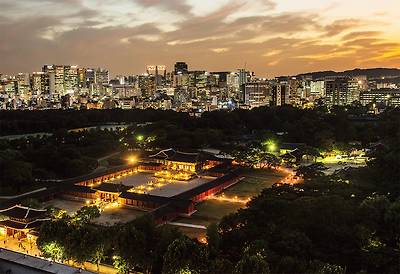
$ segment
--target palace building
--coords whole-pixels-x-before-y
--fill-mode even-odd
[[[47,210],[40,210],[22,206],[20,205],[15,205],[6,209],[0,210],[0,215],[4,217],[0,222],[1,233],[10,236],[21,238],[25,238],[36,229],[45,221],[50,220],[46,215]]]
[[[162,163],[168,170],[173,170],[177,171],[190,172],[194,173],[200,171],[202,167],[203,163],[200,156],[200,153],[192,153],[180,152],[171,148],[169,149],[163,150],[153,155],[148,157],[158,163]]]

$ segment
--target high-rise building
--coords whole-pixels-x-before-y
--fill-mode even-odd
[[[351,79],[347,77],[335,77],[331,78],[327,78],[325,81],[325,91],[326,95],[325,100],[326,104],[329,106],[337,105],[342,106],[350,104],[355,101],[359,99],[359,90],[358,81],[354,79]]]
[[[147,74],[152,76],[156,79],[155,80],[156,87],[161,85],[163,81],[166,77],[166,66],[164,65],[148,65],[147,67],[146,65],[146,70]]]
[[[79,89],[86,88],[87,88],[86,83],[86,69],[84,68],[78,68],[78,85]]]
[[[362,91],[367,91],[369,87],[368,86],[368,80],[366,75],[357,75],[359,76],[354,76],[353,79],[355,79],[357,82],[359,86],[359,90]]]
[[[244,102],[244,91],[245,85],[248,81],[248,72],[244,69],[238,69],[238,78],[240,93],[240,101]]]
[[[92,86],[95,82],[95,74],[96,74],[94,69],[88,69],[90,68],[86,69],[85,76],[86,87],[89,88],[93,87]]]
[[[251,82],[244,84],[244,102],[245,106],[251,109],[252,108],[269,105],[270,97],[268,86],[269,85],[265,82]]]
[[[310,82],[310,93],[311,97],[316,98],[320,98],[325,96],[325,81],[323,80],[315,80]]]
[[[180,74],[187,74],[188,72],[188,67],[187,63],[183,62],[176,62],[174,66],[174,71],[175,75]]]
[[[237,72],[231,72],[227,77],[228,96],[231,98],[238,100],[240,99],[240,89],[239,80],[239,76]]]
[[[166,70],[166,66],[164,65],[148,65],[147,64],[146,69],[147,74],[155,76],[158,75],[164,76],[165,78]]]
[[[155,77],[151,75],[140,75],[138,79],[138,85],[141,92],[141,95],[144,97],[150,97],[154,95],[155,93],[156,88],[155,83]]]
[[[173,76],[173,86],[176,87],[184,86],[188,86],[189,80],[189,75],[187,74],[180,74],[180,73]]]
[[[30,81],[29,74],[27,73],[18,73],[16,77],[17,84],[17,88],[18,94],[22,95],[25,94],[30,91]]]
[[[55,88],[55,93],[61,96],[65,95],[65,79],[64,66],[62,65],[56,65],[55,68],[54,76],[55,84],[54,82]]]
[[[53,94],[55,91],[55,66],[51,65],[44,65],[42,68],[42,72],[44,73],[45,81],[46,84],[45,87],[44,93],[47,94]]]
[[[364,91],[366,92],[361,92],[360,96],[360,100],[361,104],[365,106],[373,103],[377,105],[384,106],[393,106],[400,107],[400,89],[374,89],[376,90]]]
[[[359,101],[360,97],[360,88],[359,80],[355,79],[349,79],[348,82],[348,91],[347,100],[346,104],[351,104],[356,101]]]
[[[99,68],[98,68],[95,73],[95,83],[99,85],[105,85],[109,83],[109,71],[105,69]]]
[[[189,84],[188,82],[189,87],[194,87],[198,89],[205,89],[207,86],[207,81],[208,73],[205,71],[190,71],[189,74]]]
[[[78,88],[78,67],[76,66],[64,66],[64,93],[70,93],[76,91]]]
[[[282,83],[278,83],[272,86],[272,105],[275,106],[280,106],[284,105],[289,104],[289,86],[286,84]]]
[[[31,79],[31,85],[32,93],[35,95],[39,95],[43,94],[46,90],[47,82],[47,78],[45,73],[43,72],[33,72]]]
[[[347,99],[348,83],[347,78],[340,77],[336,77],[334,78],[327,78],[325,81],[325,89],[326,95],[325,99],[326,105],[330,106],[337,105],[345,105],[347,101]]]

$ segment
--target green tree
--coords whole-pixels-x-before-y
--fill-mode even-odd
[[[237,264],[235,268],[235,273],[238,274],[269,274],[270,272],[268,264],[265,260],[262,255],[258,253],[253,255],[247,254],[245,253],[242,258]]]
[[[164,260],[163,273],[167,274],[184,273],[204,273],[207,268],[207,259],[208,255],[206,249],[202,246],[198,244],[186,237],[182,237],[172,242],[164,256]]]
[[[99,206],[83,206],[82,208],[77,211],[73,217],[73,219],[72,221],[77,224],[80,225],[88,224],[91,220],[100,216],[100,211],[98,207]]]
[[[304,166],[300,166],[296,171],[296,175],[301,177],[305,180],[308,181],[316,178],[321,177],[325,174],[324,173],[323,171],[327,168],[321,163],[315,163],[310,165]]]

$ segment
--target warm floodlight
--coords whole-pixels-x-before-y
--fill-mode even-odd
[[[137,158],[134,156],[130,156],[128,159],[129,163],[133,164],[137,162]]]
[[[264,142],[264,145],[266,145],[266,148],[268,152],[273,152],[277,150],[277,146],[275,142],[272,140],[266,140],[268,141]]]

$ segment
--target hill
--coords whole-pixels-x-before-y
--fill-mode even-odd
[[[305,73],[297,75],[297,77],[306,76],[311,75],[313,79],[324,78],[324,77],[333,76],[350,76],[352,77],[357,76],[364,75],[368,77],[368,79],[383,78],[381,77],[389,78],[393,78],[400,77],[400,69],[394,68],[373,68],[365,69],[355,68],[357,69],[342,71],[343,72],[329,71],[322,71]]]

